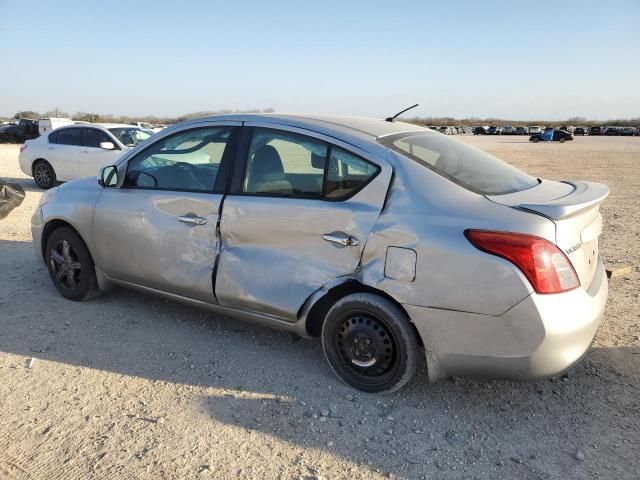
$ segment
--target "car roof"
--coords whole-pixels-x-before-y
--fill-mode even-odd
[[[398,121],[388,122],[382,119],[364,117],[346,116],[299,114],[230,114],[213,116],[196,119],[193,121],[218,121],[223,120],[280,124],[316,131],[338,131],[350,135],[373,139],[383,136],[402,132],[419,131],[429,130],[420,126]]]

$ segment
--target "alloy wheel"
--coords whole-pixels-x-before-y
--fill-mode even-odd
[[[52,178],[52,174],[51,170],[48,165],[43,163],[39,163],[34,170],[34,178],[36,182],[39,186],[47,186],[51,184]]]
[[[78,259],[77,253],[72,248],[67,240],[61,240],[55,244],[51,251],[50,260],[50,264],[55,282],[62,287],[72,291],[77,289],[80,283],[80,278],[82,266]]]

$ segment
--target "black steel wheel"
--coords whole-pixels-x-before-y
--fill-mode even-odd
[[[378,295],[367,293],[359,293],[346,296],[337,302],[328,312],[322,330],[322,342],[325,355],[332,369],[340,379],[352,387],[367,392],[389,393],[397,390],[410,380],[416,370],[418,345],[416,334],[405,313],[394,303]]]
[[[74,230],[68,227],[63,227],[52,232],[47,241],[45,257],[50,276],[57,290],[66,298],[77,301],[83,300],[98,292],[94,263],[86,246],[82,240]]]
[[[56,175],[54,170],[48,162],[44,160],[39,160],[34,163],[33,168],[33,177],[35,182],[40,188],[45,189],[50,189],[55,185],[56,181]]]

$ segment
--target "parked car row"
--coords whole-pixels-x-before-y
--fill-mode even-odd
[[[477,126],[473,127],[472,132],[475,135],[526,135],[532,133],[538,133],[541,131],[541,127],[537,126],[526,127],[520,126],[516,127],[508,125],[506,126],[494,126]]]
[[[462,126],[429,126],[430,129],[448,135],[469,134],[473,133],[472,127]]]
[[[597,135],[620,136],[636,136],[640,135],[640,129],[636,127],[598,126],[587,127],[583,126],[576,127],[572,126],[548,127],[535,125],[526,127],[522,126],[515,127],[511,126],[477,126],[473,128],[473,135],[536,135],[541,133],[547,128],[553,128],[577,135]]]

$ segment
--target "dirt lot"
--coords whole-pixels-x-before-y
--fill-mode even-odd
[[[220,318],[198,310],[120,289],[81,305],[64,300],[53,288],[42,262],[36,260],[31,244],[29,219],[42,193],[18,170],[16,145],[0,145],[0,177],[17,180],[28,191],[24,204],[0,224],[0,479],[27,478],[396,478],[640,478],[640,305],[638,299],[640,272],[640,138],[578,137],[574,142],[532,145],[525,137],[458,137],[541,177],[588,179],[609,184],[612,193],[602,209],[606,224],[600,247],[606,264],[633,265],[632,274],[611,280],[609,304],[591,353],[564,377],[535,383],[489,382],[454,379],[428,385],[424,369],[400,394],[385,397],[359,394],[338,383],[325,364],[318,341],[299,340],[288,334]]]

